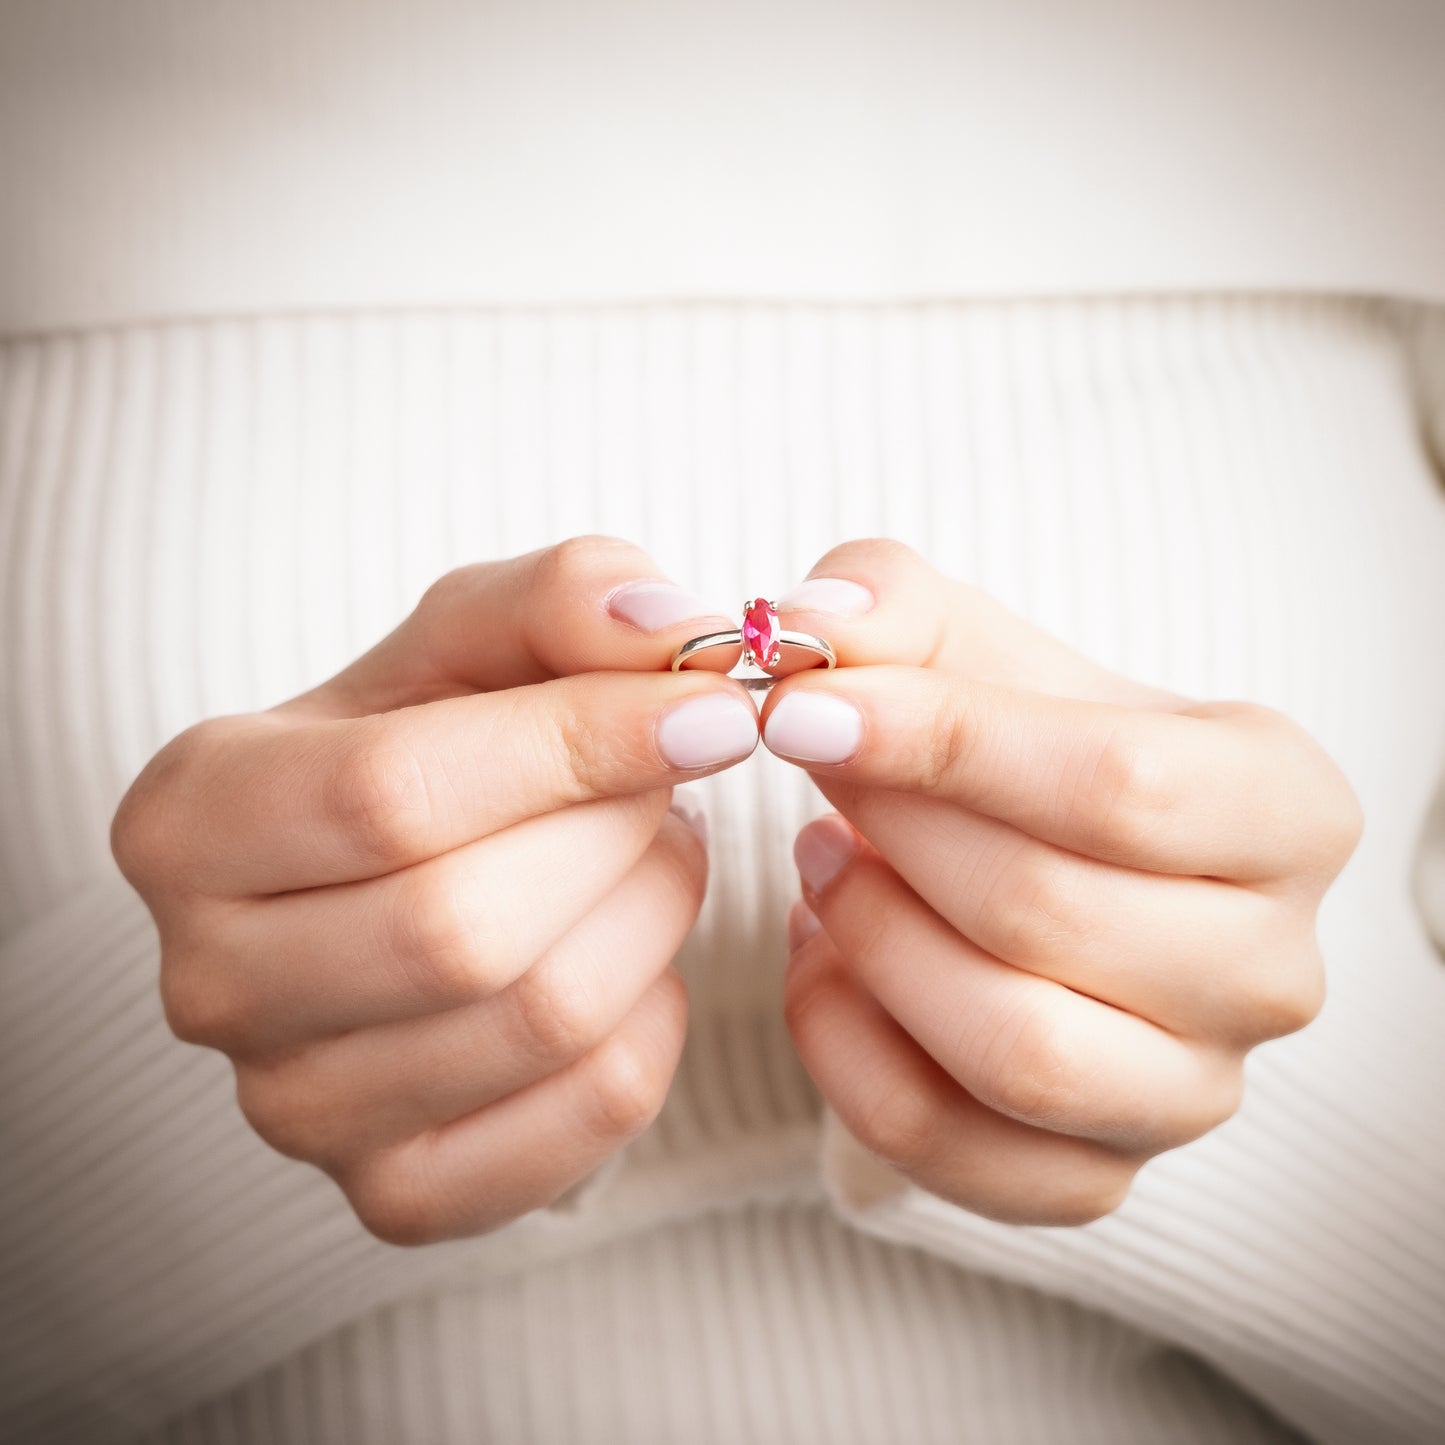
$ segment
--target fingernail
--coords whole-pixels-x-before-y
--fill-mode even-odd
[[[670,583],[655,581],[644,581],[626,585],[609,597],[608,608],[612,615],[644,631],[652,632],[661,630],[688,619],[726,616],[699,595]]]
[[[765,725],[764,740],[770,751],[785,758],[806,762],[842,763],[857,751],[862,739],[863,719],[858,710],[847,700],[834,694],[810,690],[798,690],[786,694],[772,710]]]
[[[862,615],[875,605],[874,595],[866,586],[844,579],[823,577],[806,580],[777,599],[779,609],[803,609],[849,616]]]
[[[694,790],[682,787],[674,787],[669,811],[679,816],[695,833],[706,847],[709,840],[709,833],[706,813],[699,798]]]
[[[750,701],[725,692],[710,691],[702,695],[691,697],[667,709],[658,720],[656,735],[659,751],[672,767],[682,769],[709,767],[745,758],[754,750],[758,741],[757,714]]]
[[[845,821],[835,816],[825,816],[806,825],[797,836],[794,845],[794,859],[804,883],[816,893],[821,892],[858,851],[857,835]]]
[[[798,899],[790,908],[787,919],[789,952],[794,952],[805,942],[821,930],[821,923],[817,916],[804,900]]]

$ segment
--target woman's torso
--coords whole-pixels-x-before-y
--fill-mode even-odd
[[[1370,826],[1338,893],[1418,938],[1404,883],[1445,726],[1443,640],[1440,316],[1365,299],[1243,294],[1233,288],[1315,285],[1445,296],[1438,169],[1428,164],[1441,93],[1419,82],[1437,10],[1336,8],[1298,32],[1291,9],[1210,10],[1157,33],[1128,5],[1088,29],[1064,6],[918,11],[908,26],[801,10],[728,28],[614,8],[594,15],[437,5],[265,8],[184,5],[138,13],[54,6],[13,9],[4,86],[7,210],[0,330],[36,332],[0,343],[0,488],[6,692],[0,742],[0,932],[9,933],[110,868],[105,828],[125,783],[163,740],[202,715],[264,706],[310,685],[386,632],[441,570],[592,530],[638,539],[676,579],[723,600],[785,586],[839,539],[892,534],[1119,671],[1191,694],[1255,698],[1289,711],[1337,756],[1362,796]],[[969,1410],[981,1439],[1025,1438],[1037,1414],[1099,1405],[1099,1439],[1274,1438],[1235,1389],[1104,1316],[839,1229],[817,1190],[817,1101],[780,1025],[781,923],[792,888],[791,834],[822,803],[794,770],[765,755],[704,784],[714,839],[710,897],[682,957],[694,1023],[665,1113],[624,1161],[638,1227],[606,1249],[502,1284],[470,1282],[357,1321],[239,1394],[179,1421],[184,1439],[308,1420],[312,1437],[357,1439],[357,1420],[436,1420],[436,1439],[490,1438],[524,1417],[566,1439],[579,1418],[637,1427],[656,1388],[687,1417],[700,1398],[769,1439],[832,1420],[868,1439],[958,1438]],[[635,1375],[586,1369],[598,1332],[638,1321],[642,1290],[677,1331],[626,1358]],[[1229,294],[903,303],[900,295],[1163,289]],[[1435,445],[1415,387],[1419,349],[1436,356]],[[1324,930],[1331,967],[1347,981],[1369,966]],[[572,1350],[566,1389],[536,1361]],[[852,1394],[819,1398],[843,1355]]]
[[[589,530],[633,536],[677,579],[721,599],[783,588],[838,539],[896,535],[1113,668],[1195,696],[1255,698],[1290,712],[1335,754],[1360,792],[1371,824],[1338,890],[1406,927],[1405,875],[1445,729],[1445,679],[1427,665],[1445,642],[1445,512],[1413,391],[1412,346],[1439,317],[1364,300],[1224,297],[929,305],[722,305],[467,310],[182,323],[7,343],[0,378],[8,672],[3,859],[7,929],[108,867],[104,823],[128,777],[162,740],[197,717],[266,705],[309,685],[387,631],[441,570]],[[1079,1400],[1094,1400],[1113,1350],[1134,1362],[1104,1389],[1099,1439],[1150,1439],[1192,1399],[1169,1439],[1263,1429],[1233,1386],[1193,1378],[1163,1345],[1093,1318],[1059,1323],[1060,1302],[835,1232],[816,1185],[818,1103],[780,1024],[783,913],[793,893],[790,837],[822,804],[801,775],[762,753],[704,784],[714,840],[709,898],[680,960],[692,995],[689,1045],[663,1116],[629,1149],[623,1172],[638,1223],[613,1246],[505,1285],[468,1281],[360,1322],[187,1426],[223,1430],[275,1397],[328,1422],[323,1438],[355,1438],[337,1425],[374,1395],[381,1418],[439,1390],[459,1414],[436,1439],[486,1438],[497,1420],[562,1408],[555,1375],[528,1375],[494,1340],[529,1309],[536,1340],[578,1351],[567,1388],[622,1423],[662,1384],[639,1357],[636,1377],[609,1385],[586,1365],[587,1328],[627,1329],[649,1288],[661,1320],[691,1319],[707,1336],[668,1344],[666,1390],[685,1403],[732,1380],[740,1412],[763,1411],[787,1378],[738,1383],[758,1340],[732,1341],[697,1289],[731,1300],[740,1330],[781,1331],[774,1362],[806,1370],[835,1345],[821,1318],[833,1289],[864,1419],[894,1420],[897,1365],[874,1348],[921,1328],[924,1435],[954,1418],[948,1375],[997,1383],[991,1440],[1029,1418],[1028,1369],[1048,1370],[1068,1395],[1054,1343],[1080,1373]],[[780,1419],[814,1418],[817,1396],[799,1385]],[[1326,957],[1345,980],[1371,965],[1331,947]],[[1012,1328],[1028,1362],[991,1354]],[[797,1271],[780,1295],[756,1294],[783,1267]]]

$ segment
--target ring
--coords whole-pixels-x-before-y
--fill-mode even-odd
[[[671,671],[681,671],[685,661],[706,649],[723,646],[743,648],[744,661],[764,670],[764,676],[743,675],[738,679],[752,691],[770,688],[779,675],[772,670],[782,665],[782,648],[789,647],[811,652],[821,658],[824,669],[836,668],[836,657],[833,647],[824,639],[812,634],[780,628],[776,603],[761,597],[744,600],[742,628],[696,636],[683,643],[672,656]]]

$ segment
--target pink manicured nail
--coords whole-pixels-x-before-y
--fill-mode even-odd
[[[727,616],[700,596],[673,584],[659,581],[644,581],[625,585],[609,598],[609,611],[616,617],[644,631],[651,632],[662,630],[685,620]]]
[[[874,595],[866,586],[844,579],[823,577],[806,580],[777,599],[779,609],[803,609],[845,616],[858,616],[870,610],[875,604]]]
[[[811,908],[800,898],[790,908],[787,919],[789,952],[794,952],[806,941],[821,931],[821,922]]]
[[[852,828],[838,816],[826,816],[808,823],[798,834],[794,844],[794,858],[803,881],[816,893],[824,889],[858,851],[858,839]]]
[[[758,742],[757,715],[751,703],[730,693],[711,691],[672,706],[662,713],[656,727],[657,745],[665,760],[674,768],[689,769],[717,766],[726,762],[742,760],[751,754]]]
[[[694,790],[683,787],[674,787],[669,811],[678,815],[696,834],[706,846],[709,840],[709,832],[706,812]]]
[[[857,751],[862,739],[863,719],[858,710],[847,700],[834,694],[810,690],[797,690],[785,695],[772,710],[765,725],[764,740],[770,751],[785,758],[806,762],[841,763]]]

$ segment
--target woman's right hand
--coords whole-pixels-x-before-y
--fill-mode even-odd
[[[111,830],[115,858],[154,916],[161,940],[161,988],[168,1024],[181,1039],[221,1049],[234,1062],[240,1109],[267,1143],[332,1175],[369,1231],[396,1245],[485,1232],[557,1198],[656,1117],[671,1081],[685,1034],[686,992],[672,961],[700,908],[708,865],[703,838],[670,807],[671,785],[740,762],[757,744],[757,712],[742,685],[717,673],[737,656],[673,675],[665,662],[687,636],[736,625],[661,579],[644,552],[614,537],[582,537],[508,561],[472,565],[443,576],[395,631],[325,684],[264,712],[207,719],[178,735],[151,760],[122,800]]]

